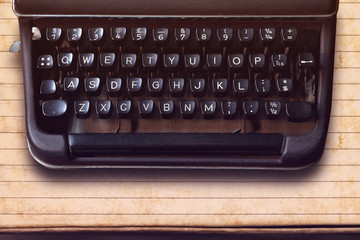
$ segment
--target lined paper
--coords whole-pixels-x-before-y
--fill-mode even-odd
[[[29,229],[33,230],[46,228],[70,230],[75,228],[98,229],[133,227],[165,228],[170,227],[194,227],[208,229],[212,227],[222,229],[233,227],[312,226],[343,226],[360,224],[360,23],[360,1],[348,0],[341,0],[338,18],[334,76],[333,103],[327,143],[322,159],[316,166],[300,171],[241,171],[161,170],[89,170],[57,171],[45,169],[33,160],[27,150],[24,114],[21,55],[7,52],[12,42],[19,39],[17,20],[12,12],[10,0],[0,0],[0,231]]]

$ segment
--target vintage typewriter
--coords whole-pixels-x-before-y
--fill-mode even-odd
[[[64,0],[60,1],[40,0],[15,0],[13,7],[19,19],[23,61],[27,133],[30,152],[37,161],[50,168],[116,167],[129,168],[239,168],[296,169],[313,164],[321,157],[325,145],[331,106],[336,18],[338,0],[301,0],[297,1],[279,0],[222,0],[186,0],[180,1],[158,0],[149,1],[141,0]]]

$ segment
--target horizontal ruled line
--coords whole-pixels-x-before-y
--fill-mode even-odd
[[[317,216],[317,215],[321,216],[342,215],[355,216],[359,216],[360,213],[345,213],[347,212],[341,213],[342,212],[338,213],[0,213],[0,215],[20,215],[24,216],[29,215],[39,215],[62,216],[83,216],[81,215],[88,216],[128,216],[289,216],[296,215],[313,216]]]
[[[89,197],[91,196],[83,197],[13,197],[9,196],[11,197],[0,197],[0,199],[60,199],[58,200],[65,199],[98,199],[115,200],[119,199],[142,200],[180,200],[184,199],[191,200],[207,200],[207,199],[211,200],[224,199],[224,200],[229,199],[237,200],[238,199],[360,199],[360,197],[336,197],[338,196],[330,197],[324,197],[320,196],[312,197],[293,197],[289,196],[279,197],[276,196],[272,197],[221,197]]]

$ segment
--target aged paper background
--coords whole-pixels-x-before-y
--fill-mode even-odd
[[[19,39],[17,20],[12,12],[10,0],[0,0],[0,231],[30,229],[56,228],[60,229],[87,228],[99,229],[111,227],[215,227],[219,228],[263,226],[339,226],[360,225],[360,0],[342,0],[338,17],[333,103],[331,122],[325,153],[321,161],[315,166],[302,171],[283,172],[253,171],[209,171],[119,170],[54,171],[45,169],[37,164],[27,152],[24,116],[22,75],[20,54],[7,53],[12,41]]]

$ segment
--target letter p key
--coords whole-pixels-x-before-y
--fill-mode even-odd
[[[265,55],[263,54],[251,54],[250,56],[249,54],[249,59],[250,67],[254,70],[260,70],[264,67],[265,63]]]

